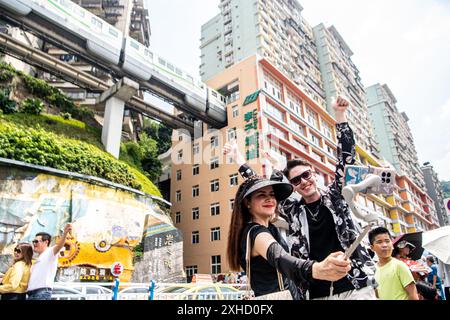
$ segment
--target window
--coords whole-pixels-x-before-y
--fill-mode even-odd
[[[230,186],[237,186],[238,184],[238,174],[234,174],[229,176],[230,178]]]
[[[175,217],[175,223],[177,224],[181,223],[181,212],[176,212]]]
[[[234,202],[235,200],[234,199],[230,199],[229,201],[230,209],[232,212],[234,209]]]
[[[182,160],[183,156],[183,150],[179,150],[178,153],[177,158],[179,161]]]
[[[284,122],[284,113],[280,110],[271,104],[269,103],[267,103],[267,105],[266,109],[272,116],[281,121]]]
[[[323,157],[319,154],[313,151],[311,153],[311,157],[316,160],[321,162],[325,162],[324,161]]]
[[[210,166],[210,170],[213,170],[219,167],[219,158],[217,157],[215,157],[211,159]]]
[[[179,181],[182,179],[182,173],[181,169],[179,170],[177,170],[176,175],[176,180]]]
[[[219,180],[217,179],[215,180],[210,181],[210,188],[211,192],[215,192],[219,191]]]
[[[236,105],[232,107],[232,117],[235,118],[239,115],[238,106]]]
[[[306,108],[306,115],[308,123],[310,123],[313,127],[317,128],[318,127],[317,120],[317,113],[316,113],[312,110],[310,108]]]
[[[114,36],[116,39],[119,35],[118,31],[110,27],[109,30],[110,35]]]
[[[200,147],[198,143],[197,143],[193,145],[193,153],[194,155],[199,153],[200,151]]]
[[[211,228],[211,241],[220,241],[220,227],[215,227],[217,228]]]
[[[305,127],[297,122],[292,120],[291,121],[291,127],[296,133],[300,133],[301,135],[305,136]]]
[[[337,157],[337,153],[335,149],[328,145],[326,145],[326,149],[327,153],[331,154],[332,155],[335,157]]]
[[[199,196],[199,185],[195,185],[197,186],[193,186],[192,189],[192,195],[194,198]]]
[[[187,277],[192,277],[193,275],[198,273],[198,266],[196,265],[194,266],[186,266],[185,269]]]
[[[102,23],[98,18],[94,17],[92,17],[91,20],[91,24],[97,28],[100,29],[102,29]],[[132,40],[131,43],[130,41],[131,45],[131,46],[135,47],[136,45]],[[139,48],[138,44],[136,49],[140,49]]]
[[[211,142],[211,148],[215,148],[219,146],[219,143],[218,136],[213,136],[213,138],[212,136],[210,140]]]
[[[320,139],[316,136],[313,134],[311,134],[311,139],[314,144],[318,146],[320,146]]]
[[[211,216],[215,216],[220,214],[220,204],[218,203],[213,203],[215,204],[211,204],[210,208]]]
[[[292,143],[294,146],[301,150],[305,152],[308,152],[307,146],[304,144],[295,139],[294,139]]]
[[[269,123],[269,132],[280,138],[287,139],[287,134],[283,131],[274,126]]]
[[[216,255],[211,257],[211,273],[213,274],[217,274],[221,273],[221,257],[220,255]]]
[[[180,202],[181,200],[181,191],[179,190],[180,191],[176,191],[176,202]]]
[[[236,139],[237,139],[236,128],[232,128],[228,130],[228,141],[232,141]]]
[[[192,174],[195,176],[195,175],[199,175],[199,165],[197,164],[193,166],[192,170]]]
[[[332,140],[332,131],[331,127],[328,123],[324,122],[322,122],[323,132],[325,136],[331,140]]]
[[[199,208],[197,207],[198,208],[193,208],[192,211],[192,219],[194,220],[198,220],[199,218]]]
[[[192,234],[192,244],[198,244],[199,242],[199,231],[193,231]]]
[[[183,140],[183,136],[181,133],[178,137],[178,141],[182,141]]]

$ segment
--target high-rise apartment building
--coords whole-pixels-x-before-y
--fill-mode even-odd
[[[256,1],[240,0],[221,0],[219,7],[221,12],[202,26],[201,37],[201,58],[200,73],[204,81],[208,80],[227,68],[255,54],[265,58],[293,82],[318,105],[325,108],[325,95],[321,79],[316,47],[314,42],[312,28],[301,15],[303,8],[296,0],[260,0]]]
[[[433,200],[439,221],[440,225],[444,226],[449,224],[449,218],[447,214],[447,211],[444,205],[444,201],[445,199],[442,186],[437,174],[434,170],[432,165],[428,162],[421,167],[423,173],[428,194]]]
[[[234,199],[238,186],[243,181],[238,174],[236,164],[229,164],[229,160],[222,153],[222,147],[226,142],[236,139],[240,150],[255,170],[262,175],[268,174],[259,154],[260,140],[262,139],[265,149],[270,149],[288,158],[302,158],[311,162],[318,173],[320,186],[325,186],[332,182],[336,160],[336,141],[335,120],[281,71],[276,68],[268,59],[257,56],[252,56],[228,68],[206,82],[209,86],[223,92],[232,88],[233,93],[227,98],[228,125],[224,128],[212,131],[203,125],[203,135],[191,142],[189,135],[174,132],[173,138],[171,181],[172,217],[176,227],[182,230],[184,237],[184,262],[187,274],[191,276],[193,272],[214,274],[228,272],[229,268],[226,259],[226,246],[229,226]]]
[[[374,127],[375,133],[375,138],[379,143],[381,155],[394,166],[400,175],[409,176],[420,189],[425,190],[425,183],[422,171],[421,171],[415,146],[412,134],[408,124],[409,119],[405,112],[399,112],[396,105],[397,101],[390,88],[386,85],[377,84],[366,88],[366,99],[370,118]]]
[[[429,195],[422,189],[417,186],[407,176],[397,176],[395,183],[397,187],[392,195],[368,194],[357,194],[357,205],[364,211],[378,214],[378,225],[386,227],[394,235],[398,235],[410,232],[423,231],[431,230],[439,227],[436,212],[433,201]],[[362,148],[357,145],[356,152],[356,164],[360,165],[380,167],[386,164]],[[365,223],[354,217],[355,220],[363,224]]]
[[[378,156],[378,146],[373,133],[373,128],[368,115],[368,111],[365,99],[364,87],[361,82],[360,72],[351,59],[353,52],[333,25],[327,29],[324,24],[320,24],[312,29],[313,30],[317,48],[318,56],[324,89],[326,93],[326,99],[327,109],[330,114],[334,113],[332,106],[332,100],[339,95],[346,95],[350,100],[351,106],[347,112],[348,120],[354,131],[357,144],[365,149],[374,155]]]

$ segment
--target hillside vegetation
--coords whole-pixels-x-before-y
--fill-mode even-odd
[[[161,193],[150,179],[155,179],[159,174],[161,165],[157,159],[157,143],[147,136],[142,137],[145,143],[137,142],[126,142],[121,145],[121,160],[116,159],[104,150],[101,140],[101,128],[96,126],[92,111],[88,108],[79,106],[57,89],[43,81],[17,71],[9,65],[0,62],[0,157],[11,159],[97,177],[140,190],[149,194],[161,197]],[[142,167],[142,162],[145,159],[154,161],[147,172]]]

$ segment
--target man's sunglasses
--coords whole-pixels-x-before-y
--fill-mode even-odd
[[[22,253],[21,249],[17,248],[15,248],[14,251],[16,253],[20,253],[18,254]]]
[[[39,243],[40,242],[42,241],[40,240],[34,240],[31,242],[35,245]]]
[[[312,175],[312,170],[307,170],[301,174],[291,179],[290,182],[292,185],[296,186],[300,185],[302,179],[307,180],[311,179]]]

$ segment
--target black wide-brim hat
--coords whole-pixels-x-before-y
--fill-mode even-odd
[[[292,194],[294,189],[292,185],[289,183],[270,180],[264,179],[250,179],[247,183],[251,184],[242,198],[243,199],[249,196],[256,191],[268,186],[272,186],[277,201],[281,201],[285,200]]]

